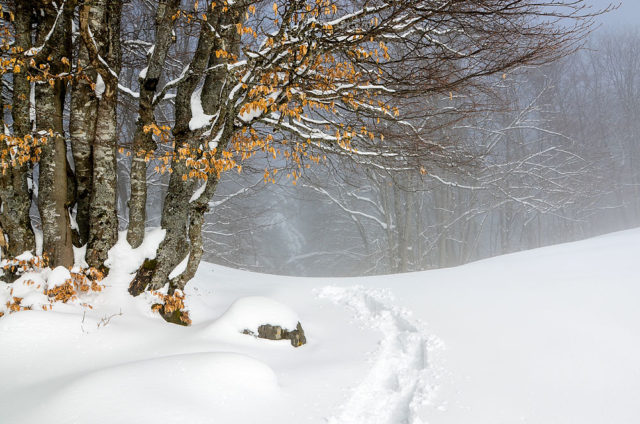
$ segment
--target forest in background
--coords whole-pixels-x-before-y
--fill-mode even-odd
[[[446,129],[442,136],[463,141],[465,148],[478,154],[473,166],[466,170],[464,178],[455,170],[437,167],[432,174],[390,173],[373,169],[357,169],[334,157],[335,167],[314,167],[297,186],[284,179],[276,185],[264,183],[260,172],[261,162],[256,162],[257,174],[225,175],[214,201],[216,212],[208,215],[205,231],[205,260],[230,266],[262,272],[315,276],[349,276],[412,271],[452,266],[492,256],[576,240],[640,225],[640,169],[636,166],[640,152],[640,33],[631,27],[598,31],[591,35],[584,49],[558,62],[542,67],[519,69],[497,83],[504,108]],[[445,96],[434,101],[449,101]]]

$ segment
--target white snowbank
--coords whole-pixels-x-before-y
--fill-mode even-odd
[[[112,267],[103,292],[94,295],[91,310],[78,304],[59,305],[51,311],[34,310],[7,314],[0,319],[0,421],[10,423],[152,423],[163,422],[252,424],[257,423],[415,424],[484,423],[636,423],[640,393],[640,279],[640,228],[588,240],[489,259],[460,267],[418,273],[349,279],[309,279],[255,274],[203,263],[186,292],[186,303],[194,323],[190,328],[168,324],[150,310],[151,297],[130,297],[126,290],[136,268],[153,253],[165,234],[159,229],[148,232],[142,247],[133,250],[122,236],[109,255]],[[265,323],[291,328],[300,320],[309,344],[296,349],[287,343],[259,339],[239,333]],[[0,283],[0,302],[11,301],[11,289],[27,293],[22,302],[38,302],[24,276],[11,285]],[[46,275],[37,273],[29,279],[44,285]]]
[[[251,331],[257,334],[258,327],[265,324],[269,324],[273,326],[280,326],[285,329],[291,330],[295,329],[299,319],[296,313],[288,307],[281,303],[269,298],[257,296],[252,296],[237,299],[222,316],[214,322],[215,328],[225,327],[235,332],[241,332],[246,329]]]
[[[12,296],[23,298],[36,291],[43,291],[40,289],[45,289],[49,286],[46,280],[46,273],[32,272],[26,272],[11,285],[5,285],[11,288]]]
[[[154,228],[146,231],[142,244],[138,248],[133,249],[126,239],[126,231],[120,232],[118,240],[116,244],[108,253],[108,258],[104,264],[110,268],[110,275],[115,271],[117,277],[112,280],[116,280],[124,274],[131,274],[135,272],[146,259],[155,259],[157,249],[165,236],[166,230],[159,228]]]
[[[34,258],[34,256],[31,252],[27,251],[25,251],[25,252],[17,256],[16,257],[15,259],[19,261],[28,261]]]
[[[67,281],[67,280],[71,279],[71,275],[68,269],[62,266],[58,266],[52,270],[48,273],[47,282],[47,289],[52,289],[64,285]]]
[[[260,409],[269,407],[268,402],[277,400],[278,389],[276,376],[270,368],[255,359],[232,353],[192,353],[174,355],[141,361],[121,364],[96,370],[66,381],[34,411],[24,411],[22,417],[30,422],[38,421],[56,423],[71,422],[101,424],[150,422],[148,417],[157,417],[158,422],[193,423],[204,423],[219,422],[211,417],[203,416],[200,408],[191,409],[192,405],[207,405],[213,415],[222,414],[230,415],[237,414],[260,422]],[[161,386],[165,395],[151,400],[146,393],[156,393]],[[100,412],[96,413],[96,402],[98,402]],[[252,381],[248,387],[246,381]]]
[[[44,305],[46,305],[50,302],[48,296],[43,293],[34,291],[28,291],[22,298],[20,305],[23,307],[32,308],[32,309],[36,308],[40,308]]]

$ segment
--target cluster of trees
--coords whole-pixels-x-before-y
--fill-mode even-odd
[[[256,270],[311,275],[356,275],[409,271],[456,265],[490,256],[585,238],[640,225],[640,184],[637,162],[640,152],[637,117],[640,110],[640,33],[630,29],[619,29],[610,33],[599,31],[591,35],[584,49],[550,65],[526,69],[493,79],[504,109],[492,110],[461,121],[446,129],[446,135],[464,143],[466,152],[475,152],[471,168],[432,166],[428,174],[388,173],[378,169],[350,169],[343,162],[331,168],[319,167],[306,174],[306,180],[296,188],[274,186],[269,193],[252,192],[227,200],[227,195],[238,193],[230,180],[218,199],[235,203],[234,208],[222,207],[209,219],[212,232],[208,234],[208,259]],[[278,221],[249,213],[253,201],[269,197],[281,199],[271,216],[297,224],[294,229],[280,230]],[[245,217],[245,233],[226,230],[232,214]],[[264,248],[261,239],[276,240],[281,247],[267,257],[254,254]],[[241,246],[245,249],[219,249],[219,245]],[[305,213],[287,213],[301,208]]]
[[[501,87],[490,80],[507,81],[507,73],[522,66],[546,64],[573,51],[590,27],[590,12],[582,1],[482,0],[356,0],[220,1],[138,0],[6,0],[2,4],[1,65],[4,134],[1,138],[2,175],[0,188],[3,253],[10,256],[35,248],[34,228],[42,233],[42,248],[51,266],[72,266],[74,246],[86,246],[86,263],[102,269],[109,249],[116,242],[119,226],[127,228],[127,239],[134,248],[142,242],[147,223],[160,224],[167,232],[154,261],[144,264],[129,288],[133,295],[170,284],[170,293],[183,287],[192,278],[204,252],[202,231],[209,205],[223,173],[260,164],[263,181],[274,181],[285,172],[296,183],[304,171],[318,164],[337,167],[346,178],[362,168],[367,179],[383,186],[387,178],[407,180],[407,188],[427,177],[458,186],[433,171],[443,167],[451,176],[468,175],[482,153],[457,134],[490,128],[469,128],[481,112],[495,110]],[[376,218],[386,232],[403,227],[429,229],[411,217],[419,202],[380,192],[387,204],[408,204],[402,218]],[[168,275],[185,258],[188,262],[183,273],[169,281]],[[501,181],[519,168],[512,162],[513,171],[503,167]],[[394,245],[413,243],[405,236],[395,237]],[[251,161],[258,152],[267,156]]]

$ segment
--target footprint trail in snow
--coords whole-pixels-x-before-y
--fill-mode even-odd
[[[420,407],[433,401],[436,389],[434,382],[438,377],[428,362],[427,353],[442,347],[442,341],[432,336],[428,336],[420,324],[411,318],[409,312],[394,305],[394,300],[389,290],[369,289],[359,286],[345,288],[329,286],[318,290],[316,295],[352,310],[356,318],[362,325],[380,331],[383,336],[376,351],[372,353],[372,367],[362,382],[354,388],[351,395],[338,414],[329,419],[330,424],[423,424],[418,414]]]

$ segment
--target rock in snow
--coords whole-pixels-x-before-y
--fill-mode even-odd
[[[265,324],[258,327],[258,333],[257,337],[272,340],[290,340],[292,346],[299,347],[306,344],[306,337],[303,329],[300,323],[298,322],[295,330],[287,330],[278,325],[274,326],[269,324]],[[242,333],[254,335],[256,334],[246,328]]]

